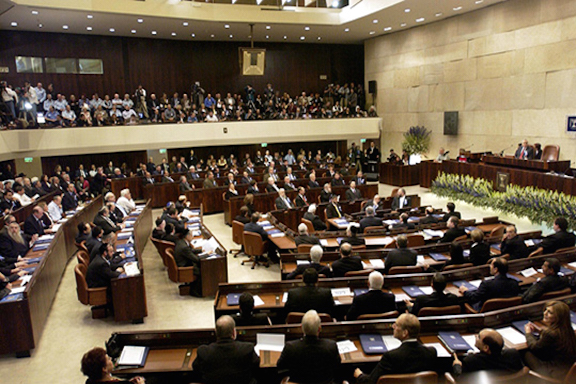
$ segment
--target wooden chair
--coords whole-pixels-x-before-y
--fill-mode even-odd
[[[190,295],[190,283],[191,283],[197,280],[197,276],[194,273],[194,267],[178,267],[175,261],[174,256],[174,250],[170,248],[167,248],[165,254],[166,252],[166,258],[168,270],[168,276],[171,281],[178,283],[184,283],[179,286],[179,291],[180,295]]]
[[[476,311],[469,303],[465,303],[466,313],[472,314],[483,313],[501,309],[522,305],[522,298],[519,296],[516,297],[508,298],[496,298],[487,300],[483,305],[480,311]]]
[[[423,269],[419,266],[395,266],[397,267],[393,267],[389,270],[388,275],[408,274],[417,273],[421,273]]]
[[[306,313],[298,312],[289,312],[286,318],[286,324],[298,324],[302,322],[302,319],[305,314]],[[331,323],[336,321],[331,317],[331,315],[324,313],[319,313],[319,318],[320,316],[321,323]]]
[[[458,305],[451,305],[453,306],[437,307],[424,307],[420,309],[418,313],[418,317],[436,316],[451,315],[456,315],[461,313],[461,307]]]
[[[352,251],[354,251],[363,250],[367,248],[366,245],[354,245],[356,246],[352,246]]]
[[[92,306],[91,310],[93,319],[107,317],[106,305],[108,304],[107,293],[107,287],[93,288],[88,288],[86,280],[86,274],[87,268],[84,264],[80,263],[74,267],[76,280],[78,300],[83,304]]]
[[[407,374],[384,375],[379,377],[377,384],[438,384],[438,376],[436,372],[430,371],[425,371],[417,373]]]
[[[417,234],[419,235],[413,235],[407,236],[407,247],[410,248],[422,246],[426,245],[425,244],[424,237],[425,236]]]
[[[385,228],[382,226],[369,226],[364,229],[364,233],[367,234],[372,234],[376,233],[385,232],[386,228]]]
[[[510,374],[503,375],[501,374],[492,375],[488,378],[490,383],[515,384],[526,383],[528,376],[531,372],[528,367],[524,367],[523,369],[517,372]],[[470,374],[470,380],[466,380],[466,375],[459,377],[457,381],[449,372],[445,372],[445,381],[447,384],[466,383],[473,384],[486,381],[481,380],[479,376],[480,373],[474,373]]]
[[[155,246],[162,259],[164,266],[168,267],[168,264],[166,258],[166,251],[167,249],[171,249],[173,251],[175,247],[175,244],[171,242],[163,240],[156,239],[152,237],[150,237],[150,239]]]
[[[297,251],[299,253],[307,253],[309,254],[311,249],[313,246],[313,244],[300,244],[299,246],[298,244]]]
[[[373,314],[365,314],[358,316],[357,320],[370,320],[383,319],[396,318],[399,316],[399,312],[395,310],[396,311],[391,311],[383,313]]]
[[[547,145],[543,148],[541,160],[544,161],[558,161],[560,149],[561,148],[557,145]]]
[[[79,264],[81,264],[85,265],[86,269],[88,268],[90,262],[90,258],[87,252],[83,250],[79,249],[76,254]]]
[[[555,251],[555,253],[561,253],[570,251],[574,251],[576,247],[572,246],[573,247],[569,247],[561,248]]]
[[[390,249],[397,248],[397,246],[396,239],[393,240],[393,241],[388,244],[387,243],[384,247],[384,249]]]
[[[464,264],[449,265],[444,267],[442,271],[444,271],[443,272],[452,270],[466,268],[471,267],[474,265],[471,263],[462,263]]]
[[[360,205],[360,210],[362,213],[365,209],[366,205],[368,201],[369,200],[363,200]]]
[[[75,246],[79,249],[77,250],[82,250],[89,254],[88,250],[85,244],[87,242],[84,240],[80,243],[76,243],[75,241]]]
[[[496,224],[500,221],[499,220],[498,216],[490,216],[492,217],[487,217],[483,218],[483,224],[487,225],[490,224]]]
[[[539,383],[565,384],[574,384],[576,381],[576,363],[574,363],[563,380],[559,380],[545,376],[536,372],[530,370],[528,375],[535,377],[539,379]]]
[[[372,269],[365,269],[361,270],[355,271],[350,271],[346,272],[344,276],[347,277],[363,276],[367,276],[375,270]]]
[[[245,250],[244,253],[250,257],[248,260],[243,260],[241,264],[243,265],[247,262],[253,262],[251,269],[254,269],[256,265],[261,265],[259,260],[267,251],[267,243],[264,242],[261,237],[260,234],[246,231],[243,231],[243,237]],[[265,267],[269,267],[268,261],[262,262]]]
[[[454,239],[454,242],[463,241],[467,239],[468,237],[468,235],[464,235],[460,236]]]
[[[489,235],[489,237],[493,237],[502,238],[502,237],[504,234],[506,227],[507,226],[502,225],[498,225],[492,229]]]
[[[544,294],[540,297],[538,301],[547,301],[557,297],[568,295],[572,292],[571,291],[570,287],[567,287],[567,288],[560,290],[548,292]]]
[[[306,226],[309,234],[310,234],[316,231],[315,230],[313,224],[310,220],[303,218],[301,218],[301,223],[304,223]]]
[[[242,247],[239,249],[231,249],[230,252],[235,258],[238,254],[243,252],[243,240],[244,224],[238,221],[234,220],[232,222],[232,239],[234,243],[239,245]]]
[[[543,254],[543,249],[541,246],[534,251],[528,255],[528,258],[530,258],[538,256]]]
[[[394,198],[396,195],[399,189],[400,188],[393,188],[390,195],[390,198]]]

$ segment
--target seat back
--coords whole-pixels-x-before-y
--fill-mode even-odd
[[[539,301],[544,301],[563,296],[571,294],[571,290],[568,286],[567,288],[560,290],[548,292],[544,294],[540,297]]]
[[[297,248],[297,252],[300,253],[310,253],[310,251],[313,246],[313,244],[299,244]]]
[[[497,224],[499,220],[498,216],[490,216],[492,217],[487,217],[483,218],[483,224],[487,225],[488,224]]]
[[[399,312],[395,310],[396,311],[391,311],[383,313],[373,314],[365,314],[358,316],[357,320],[367,320],[384,319],[395,318],[399,316]]]
[[[162,259],[165,266],[167,266],[166,255],[166,251],[167,249],[171,249],[173,251],[175,247],[175,244],[171,242],[163,240],[156,239],[152,237],[150,237],[150,239],[155,246],[159,254]]]
[[[80,250],[82,250],[88,253],[88,250],[85,244],[86,242],[84,239],[82,242],[78,243],[75,242],[76,247]]]
[[[456,315],[461,313],[461,309],[459,305],[451,305],[453,306],[437,307],[424,307],[420,309],[418,313],[418,317],[433,316],[452,315]]]
[[[394,240],[388,244],[387,243],[384,247],[385,249],[389,249],[396,248],[397,246],[396,239],[392,239]]]
[[[569,251],[574,251],[575,249],[575,247],[573,246],[571,247],[569,247],[561,248],[555,251],[555,253],[561,253]]]
[[[474,265],[471,263],[462,263],[464,264],[449,265],[443,268],[443,272],[452,270],[466,268],[471,267]]]
[[[422,268],[418,266],[395,266],[397,267],[392,267],[389,271],[388,275],[408,274],[415,273],[420,273],[422,272]]]
[[[382,226],[369,226],[364,229],[364,233],[367,234],[382,232],[384,232],[386,229]]]
[[[261,234],[245,231],[243,233],[244,246],[245,250],[245,254],[249,256],[262,256],[265,250],[264,247],[264,243],[260,235]]]
[[[286,318],[286,324],[296,324],[301,323],[304,313],[300,312],[289,312]],[[332,317],[328,314],[324,313],[320,313],[318,314],[322,323],[324,323],[329,322],[329,323],[333,322],[333,321]]]
[[[83,264],[87,269],[90,262],[90,258],[87,252],[81,249],[79,249],[76,254],[77,258],[79,263]]]
[[[455,242],[466,240],[468,236],[467,235],[463,235],[461,236],[460,236],[454,239]]]
[[[483,305],[480,312],[484,313],[492,311],[521,305],[522,303],[522,298],[519,296],[515,297],[509,298],[498,298],[487,300]]]
[[[576,363],[574,363],[568,372],[564,380],[563,384],[571,384],[576,382]]]
[[[170,248],[168,248],[165,253],[166,257],[166,264],[168,272],[168,276],[170,280],[174,282],[178,282],[178,267],[175,261],[174,256],[174,250]]]
[[[377,384],[437,384],[438,380],[438,376],[436,372],[430,371],[408,374],[384,375],[379,377]]]
[[[243,240],[244,224],[238,221],[234,220],[232,222],[232,239],[234,243],[239,245],[243,245]]]
[[[501,238],[504,234],[506,228],[505,225],[498,225],[492,229],[489,235],[489,237],[496,237]]]
[[[560,148],[558,145],[546,145],[543,150],[541,160],[544,161],[558,161],[559,158]]]
[[[306,225],[308,232],[309,233],[313,233],[315,230],[313,224],[310,220],[303,218],[301,218],[301,223],[304,223]]]
[[[422,235],[416,234],[418,235],[413,235],[407,236],[408,244],[407,242],[407,247],[410,248],[416,247],[423,246],[425,245],[424,236]]]
[[[361,269],[363,270],[351,271],[346,272],[344,276],[346,277],[363,276],[368,276],[368,275],[375,270],[372,269]]]
[[[77,293],[78,299],[82,304],[87,305],[89,304],[88,297],[88,287],[86,281],[85,275],[87,269],[85,265],[80,263],[74,267],[75,277],[76,277]]]
[[[360,210],[363,211],[364,211],[366,205],[368,201],[369,200],[363,200],[360,205]]]

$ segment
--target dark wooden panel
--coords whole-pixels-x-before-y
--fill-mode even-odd
[[[134,172],[137,170],[140,163],[147,163],[147,158],[146,151],[132,151],[130,152],[122,152],[106,153],[83,155],[56,156],[50,157],[42,157],[42,169],[44,174],[50,175],[54,175],[54,171],[57,165],[61,165],[63,169],[68,165],[73,172],[78,169],[79,165],[83,163],[85,171],[89,171],[92,164],[99,166],[106,166],[112,160],[115,167],[120,167],[122,163],[126,163],[129,169]],[[73,173],[71,177],[75,177]]]
[[[397,165],[390,163],[381,163],[379,171],[380,175],[379,182],[396,186],[406,186],[419,184],[420,180],[420,176],[421,164],[404,166],[406,165]]]

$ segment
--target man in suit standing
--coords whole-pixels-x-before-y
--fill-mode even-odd
[[[516,227],[512,225],[507,226],[505,234],[503,236],[502,241],[500,245],[500,250],[502,255],[506,254],[510,255],[510,260],[513,260],[528,257],[528,248],[525,243],[523,239],[517,235]]]
[[[36,235],[40,236],[44,235],[46,229],[44,224],[42,220],[42,217],[44,213],[41,207],[37,206],[33,208],[32,214],[26,218],[24,225],[24,233],[30,236]]]
[[[287,275],[287,280],[295,279],[298,275],[302,275],[306,269],[311,268],[315,269],[319,275],[323,275],[326,277],[331,277],[332,273],[329,267],[319,263],[323,254],[323,248],[319,245],[314,245],[310,250],[310,255],[311,263],[298,265],[294,271]]]
[[[397,249],[391,251],[386,258],[385,263],[385,268],[384,270],[385,274],[388,274],[391,268],[397,266],[415,266],[417,262],[417,253],[413,250],[407,248],[408,242],[406,235],[399,235],[396,239],[397,245]]]
[[[459,226],[459,219],[454,216],[449,218],[447,225],[447,229],[443,237],[437,242],[442,243],[450,243],[460,236],[466,235],[465,230]]]
[[[414,303],[409,300],[404,300],[407,308],[411,313],[417,316],[422,308],[429,307],[445,307],[459,304],[458,297],[451,293],[446,294],[444,291],[446,287],[446,278],[440,273],[435,273],[432,280],[432,287],[434,291],[431,295],[421,295],[415,298]]]
[[[353,202],[354,201],[362,199],[362,195],[360,191],[356,188],[356,184],[355,180],[350,182],[350,187],[346,192],[345,197],[346,195],[346,200]]]
[[[284,189],[280,188],[278,192],[279,195],[275,200],[276,209],[281,210],[286,210],[294,207],[293,206],[293,205],[289,198],[287,197]]]
[[[459,287],[459,291],[469,303],[473,304],[473,306],[477,311],[481,308],[485,301],[495,298],[510,298],[518,295],[520,291],[519,285],[517,281],[508,277],[507,278],[508,267],[508,263],[506,259],[498,257],[493,259],[490,265],[490,274],[494,276],[493,278],[485,278],[477,290],[469,290],[464,286]]]
[[[542,268],[542,272],[546,277],[539,279],[522,295],[523,303],[529,303],[537,301],[544,293],[561,290],[569,286],[566,278],[558,275],[561,268],[561,264],[557,258],[547,258],[544,262]]]
[[[316,204],[311,204],[308,208],[307,212],[304,214],[303,218],[312,222],[315,231],[322,231],[327,229],[327,228],[324,222],[315,214],[317,208]]]
[[[534,149],[530,146],[528,144],[528,140],[524,139],[521,146],[519,146],[515,153],[515,158],[520,159],[528,160],[532,160],[534,157]]]
[[[340,252],[341,258],[333,262],[332,266],[333,276],[336,277],[344,277],[346,272],[359,271],[363,269],[363,265],[359,256],[351,256],[352,250],[352,245],[348,243],[343,242],[340,247]]]
[[[411,314],[402,314],[397,319],[393,326],[393,333],[394,337],[402,342],[401,346],[393,350],[385,352],[382,356],[380,361],[370,374],[364,374],[358,367],[355,371],[353,376],[357,378],[357,383],[362,384],[366,383],[375,384],[380,376],[394,374],[399,374],[416,373],[424,371],[435,371],[438,365],[437,358],[437,353],[435,349],[423,345],[417,340],[420,329],[420,323],[417,317]]]
[[[320,245],[320,242],[318,238],[314,236],[310,236],[308,232],[308,228],[305,223],[301,223],[298,227],[298,235],[299,236],[295,237],[294,241],[296,245],[297,246],[301,244],[310,244],[314,245],[316,244]]]
[[[330,339],[322,339],[318,337],[321,329],[319,316],[316,310],[308,310],[302,319],[302,329],[304,337],[300,339],[287,342],[277,362],[278,370],[282,373],[287,371],[291,382],[306,383],[320,383],[333,384],[341,381],[335,381],[337,375],[340,368],[341,358],[335,341]]]
[[[252,214],[250,223],[244,225],[244,231],[250,232],[257,233],[261,236],[263,242],[268,242],[268,258],[270,261],[275,263],[279,261],[279,258],[277,254],[277,248],[275,244],[271,241],[269,241],[269,237],[267,232],[258,224],[260,217],[260,213],[256,212]]]
[[[441,221],[443,222],[447,222],[450,217],[454,216],[458,218],[459,219],[461,219],[461,215],[460,212],[455,211],[455,204],[452,202],[448,202],[447,204],[447,208],[448,212],[442,217]]]
[[[110,262],[114,252],[112,246],[103,242],[99,248],[99,253],[90,263],[87,269],[86,276],[86,281],[88,288],[111,287],[111,280],[118,277],[123,272],[123,268],[120,267],[115,270],[112,269]]]
[[[562,248],[573,247],[576,241],[576,236],[572,233],[567,232],[568,223],[566,219],[562,217],[558,217],[555,221],[553,227],[555,233],[544,238],[543,239],[538,248],[542,248],[544,254],[553,253]]]
[[[294,203],[297,208],[300,208],[308,206],[307,198],[305,194],[305,188],[301,186],[299,187],[298,188],[298,194],[295,199]]]
[[[360,315],[367,314],[375,314],[384,313],[396,310],[395,298],[394,294],[381,291],[385,280],[380,272],[374,271],[369,275],[368,282],[369,291],[363,294],[354,297],[353,302],[346,316],[346,321],[352,321],[357,319]]]
[[[333,314],[334,301],[330,289],[316,286],[318,279],[318,272],[313,268],[307,268],[303,274],[304,287],[291,288],[288,293],[288,297],[285,305],[286,313],[295,312],[306,312],[309,310],[313,309],[321,313]]]
[[[201,345],[197,350],[197,356],[193,363],[193,372],[198,374],[201,381],[206,384],[234,383],[243,384],[256,384],[255,373],[259,366],[260,359],[254,350],[254,344],[247,342],[236,341],[236,335],[235,323],[232,317],[228,315],[222,315],[216,322],[215,330],[217,341],[208,345]]]
[[[359,223],[360,225],[360,232],[364,234],[364,230],[368,227],[375,227],[373,226],[385,228],[382,225],[382,219],[375,217],[375,212],[373,206],[368,206],[366,209],[365,214],[366,212],[366,217],[362,218]]]
[[[391,206],[392,211],[396,211],[400,209],[409,208],[411,207],[411,198],[406,196],[406,191],[402,188],[400,188],[397,192],[396,196],[394,196]]]
[[[434,208],[430,206],[426,208],[425,213],[426,211],[426,216],[420,219],[419,221],[419,225],[431,224],[435,224],[439,222],[438,217],[437,219],[434,215]]]

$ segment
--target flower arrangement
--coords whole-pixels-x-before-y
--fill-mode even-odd
[[[521,187],[510,184],[505,192],[499,192],[494,190],[491,182],[484,179],[475,179],[467,175],[460,175],[441,173],[432,184],[432,191],[439,196],[464,201],[473,205],[485,208],[489,207],[501,212],[510,213],[520,217],[526,217],[533,223],[545,223],[551,227],[556,217],[561,216],[567,218],[570,228],[576,228],[576,197],[555,191],[539,189],[532,187]]]
[[[430,138],[431,132],[423,126],[417,126],[413,127],[410,127],[408,131],[404,133],[404,140],[402,144],[402,149],[406,151],[409,155],[420,154],[424,154],[428,152],[430,144]]]

